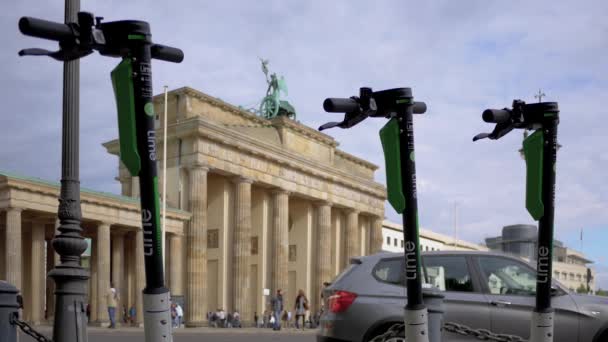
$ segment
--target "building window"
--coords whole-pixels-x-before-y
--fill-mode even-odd
[[[297,252],[296,245],[289,245],[289,249],[288,260],[291,262],[295,262],[297,259]]]
[[[561,278],[560,277],[560,273],[559,271],[555,271],[554,273],[554,277],[557,279]]]
[[[390,245],[390,236],[387,236],[386,240],[388,241],[386,241],[387,245]]]
[[[219,246],[219,230],[217,229],[209,229],[207,233],[207,248],[211,249],[214,248],[218,248]]]
[[[401,240],[401,248],[404,248],[404,240]]]
[[[427,252],[428,250],[429,252],[429,247],[427,246],[425,246]]]
[[[257,236],[253,236],[252,238],[251,236],[251,255],[258,255],[258,238]]]
[[[394,238],[394,246],[397,246],[397,238]]]

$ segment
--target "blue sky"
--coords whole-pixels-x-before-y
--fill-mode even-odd
[[[585,227],[585,252],[596,261],[600,286],[608,287],[607,253],[602,249],[608,242],[608,183],[604,172],[608,167],[606,107],[602,100],[608,90],[608,2],[502,1],[270,1],[83,1],[83,8],[109,20],[146,19],[151,23],[154,41],[183,48],[187,57],[182,65],[154,62],[154,86],[158,94],[166,83],[172,89],[187,85],[237,105],[252,105],[261,99],[266,87],[257,56],[270,59],[270,69],[284,75],[290,90],[288,100],[297,108],[299,121],[313,127],[336,118],[321,111],[323,98],[353,96],[362,85],[380,89],[412,86],[415,98],[428,103],[427,114],[415,118],[420,216],[422,226],[451,235],[454,200],[459,203],[459,236],[475,242],[500,234],[501,226],[518,223],[533,223],[524,206],[525,166],[517,152],[521,144],[521,132],[514,132],[498,141],[470,142],[475,134],[493,129],[479,118],[483,109],[508,107],[516,97],[531,102],[540,87],[550,101],[559,101],[561,112],[557,172],[556,237],[577,249],[579,229]],[[53,48],[54,44],[24,37],[17,31],[18,16],[27,15],[62,21],[63,1],[47,2],[25,0],[0,3],[0,37],[4,43],[0,56],[0,68],[4,80],[1,93],[4,112],[0,120],[0,169],[58,181],[60,168],[61,64],[46,58],[17,58],[17,50],[27,47]],[[100,143],[116,138],[115,107],[108,73],[118,61],[94,55],[81,61],[81,175],[83,187],[118,193],[116,158],[107,154]],[[383,162],[377,132],[383,120],[370,120],[350,130],[328,131],[341,144],[339,148],[380,165],[375,179],[385,183]],[[398,222],[398,215],[387,206],[386,217]]]

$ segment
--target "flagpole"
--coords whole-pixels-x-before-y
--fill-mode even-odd
[[[165,270],[166,246],[166,240],[165,236],[166,232],[166,198],[167,168],[167,110],[168,86],[164,85],[164,109],[163,140],[163,171],[162,200],[162,235],[163,265],[163,271]]]

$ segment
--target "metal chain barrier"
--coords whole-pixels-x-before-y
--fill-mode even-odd
[[[20,328],[22,332],[30,336],[39,342],[51,342],[53,341],[35,330],[30,325],[25,322],[18,319],[17,314],[11,316],[10,321],[11,324],[15,325]]]
[[[471,336],[481,340],[501,342],[528,342],[523,338],[517,335],[501,334],[497,334],[485,329],[473,329],[465,325],[452,322],[448,322],[443,325],[443,327],[446,331],[464,336]],[[394,324],[384,333],[373,338],[370,342],[405,341],[404,324]]]

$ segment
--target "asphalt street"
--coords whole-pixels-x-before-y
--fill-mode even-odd
[[[291,330],[276,332],[269,329],[257,329],[253,328],[241,329],[231,329],[202,328],[198,329],[180,329],[174,332],[174,342],[261,342],[265,341],[288,342],[312,342],[316,341],[315,330],[299,331]],[[144,342],[144,334],[142,329],[131,328],[123,329],[91,328],[88,331],[88,342]],[[449,342],[456,342],[479,341],[471,337],[461,337],[450,334],[448,338],[443,340]],[[38,330],[49,338],[52,334],[50,327],[39,327]],[[36,342],[32,337],[22,335],[18,342]]]

